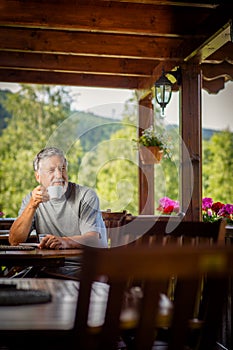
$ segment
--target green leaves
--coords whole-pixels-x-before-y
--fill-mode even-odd
[[[58,126],[68,115],[67,110],[70,104],[67,94],[64,88],[32,85],[22,85],[18,93],[8,93],[6,97],[1,101],[2,105],[9,115],[7,126],[2,132],[0,139],[0,162],[1,166],[0,175],[0,188],[1,192],[0,205],[0,209],[8,216],[16,217],[21,204],[22,198],[37,185],[34,175],[32,164],[33,159],[40,149],[45,147],[49,138],[54,132]],[[78,152],[75,153],[77,158]]]

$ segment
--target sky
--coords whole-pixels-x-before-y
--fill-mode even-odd
[[[225,89],[218,92],[218,94],[208,94],[204,89],[202,92],[202,122],[203,128],[208,128],[218,130],[223,130],[229,128],[233,133],[233,82],[229,82],[225,84]],[[165,110],[165,114],[167,119],[172,124],[173,122],[178,123],[179,117],[179,92],[174,92],[172,98]]]
[[[107,117],[120,118],[126,101],[132,96],[132,90],[122,89],[106,89],[82,87],[71,87],[72,95],[74,100],[73,109],[81,111],[92,112],[95,114]],[[209,95],[206,91],[203,90],[202,95],[202,113],[203,127],[212,129],[221,130],[228,128],[233,132],[233,82],[229,82],[225,84],[225,89],[220,91],[218,94]],[[171,100],[165,109],[165,116],[167,124],[178,124],[179,116],[179,92],[173,92]],[[19,89],[19,85],[12,83],[0,83],[0,89],[9,89],[14,92]]]

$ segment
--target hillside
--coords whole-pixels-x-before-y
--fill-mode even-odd
[[[101,117],[94,114],[80,111],[73,111],[71,115],[75,115],[75,124],[77,128],[77,136],[81,141],[82,147],[85,152],[93,148],[97,144],[101,141],[109,139],[112,133],[114,133],[121,128],[119,120],[115,120],[110,118]],[[1,100],[4,100],[8,94],[13,93],[8,90],[0,90],[0,136],[3,129],[7,127],[6,119],[11,117],[10,113],[7,112],[1,103]]]
[[[98,116],[94,114],[81,111],[75,111],[71,113],[76,115],[74,116],[78,126],[77,131],[77,137],[80,138],[83,149],[85,152],[89,150],[101,141],[109,139],[112,133],[114,133],[121,128],[121,126],[118,119],[107,118]],[[0,136],[3,129],[7,126],[6,122],[6,118],[10,118],[10,114],[5,110],[1,103],[1,100],[6,98],[7,93],[13,93],[8,90],[0,90]],[[203,128],[203,140],[209,140],[215,132],[219,132],[212,129],[207,129]]]
[[[202,138],[203,140],[207,140],[207,141],[211,138],[214,133],[218,133],[221,131],[216,130],[203,128],[202,133]]]
[[[81,141],[82,147],[85,152],[93,148],[95,145],[104,140],[109,140],[110,136],[122,127],[118,119],[107,118],[98,116],[92,113],[88,113],[80,111],[75,111],[74,113],[76,117],[75,120],[77,125],[77,136]]]

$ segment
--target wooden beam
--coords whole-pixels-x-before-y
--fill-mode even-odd
[[[205,59],[211,55],[224,45],[225,43],[233,41],[232,40],[232,21],[230,20],[221,28],[214,34],[188,56],[183,60],[186,62],[193,60],[197,63],[202,63]]]
[[[139,78],[134,77],[114,76],[107,75],[83,74],[65,73],[59,72],[37,71],[25,70],[3,69],[0,68],[0,81],[3,82],[26,83],[37,84],[46,84],[57,85],[97,87],[109,88],[130,89],[138,89]]]
[[[184,6],[188,7],[215,8],[219,5],[217,4],[211,3],[208,1],[199,0],[198,2],[192,1],[186,2],[188,1],[172,1],[166,0],[166,5],[173,6]],[[164,5],[165,1],[163,0],[113,0],[111,1],[118,2],[137,3],[151,4],[156,5]],[[100,0],[103,1],[110,1],[108,0]]]
[[[204,63],[220,63],[224,61],[233,64],[233,42],[228,41],[228,42],[223,45],[220,49],[216,51],[206,59],[205,59]]]
[[[9,51],[30,52],[75,55],[89,55],[105,57],[138,58],[160,60],[160,61],[167,60],[176,61],[187,55],[192,47],[196,47],[197,42],[194,38],[192,41],[191,46],[187,45],[181,49],[180,47],[183,43],[182,39],[176,38],[171,38],[144,36],[143,38],[139,35],[126,35],[108,34],[62,31],[31,29],[0,27],[0,51]]]
[[[207,64],[203,63],[201,66],[202,73],[206,79],[215,79],[219,77],[223,77],[228,76],[229,78],[229,79],[233,80],[233,64],[231,64],[227,62],[223,62],[219,64]]]
[[[175,62],[172,61],[160,62],[155,66],[151,75],[149,78],[142,78],[139,85],[139,89],[148,89],[152,87],[153,87],[154,84],[159,78],[162,74],[162,70],[164,70],[166,72],[170,71],[176,67],[177,67],[184,61],[180,60]],[[177,90],[177,86],[175,85],[174,84],[173,90]]]
[[[216,94],[221,90],[225,88],[225,78],[221,77],[213,80],[207,80],[203,79],[202,82],[202,88],[208,92],[210,94]]]
[[[185,5],[183,8],[171,6],[171,2],[158,4],[147,4],[142,1],[136,4],[130,3],[124,3],[96,1],[87,0],[83,1],[66,0],[52,1],[28,1],[25,7],[25,0],[1,0],[0,5],[0,24],[6,26],[11,26],[13,24],[20,27],[60,29],[112,33],[118,33],[148,35],[179,36],[188,37],[194,36],[195,30],[214,9],[199,7],[194,7],[190,12],[190,7]],[[202,35],[209,36],[208,27],[207,31],[196,35]],[[196,20],[192,21],[195,16]]]
[[[129,76],[148,77],[150,76],[157,61],[152,60],[116,58],[85,56],[83,56],[52,54],[32,53],[22,52],[2,51],[0,55],[0,67],[19,69],[44,70],[67,72],[72,73],[72,72],[94,74],[103,74]]]
[[[154,215],[154,165],[143,165],[139,158],[139,214],[150,215]],[[138,134],[140,136],[143,130],[147,128],[153,124],[154,118],[154,114],[153,105],[152,101],[153,97],[152,93],[145,95],[145,97],[139,101],[139,118],[138,123],[139,127]]]
[[[181,187],[180,191],[182,207],[182,211],[186,213],[185,220],[196,221],[201,221],[202,219],[201,203],[202,199],[202,173],[201,169],[202,159],[202,135],[201,112],[201,73],[198,65],[187,64],[182,66],[182,79],[180,113],[180,133],[182,142],[181,147]]]

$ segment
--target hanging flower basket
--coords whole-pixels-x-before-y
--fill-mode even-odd
[[[143,164],[159,164],[163,156],[163,150],[162,150],[157,146],[140,146],[139,148],[139,152],[140,158]]]
[[[137,143],[137,148],[139,151],[139,156],[141,160],[142,164],[155,164],[160,163],[162,157],[170,158],[171,156],[170,148],[168,146],[168,140],[165,131],[157,132],[152,125],[148,128],[143,131],[141,136],[137,139],[133,139],[133,141]]]

